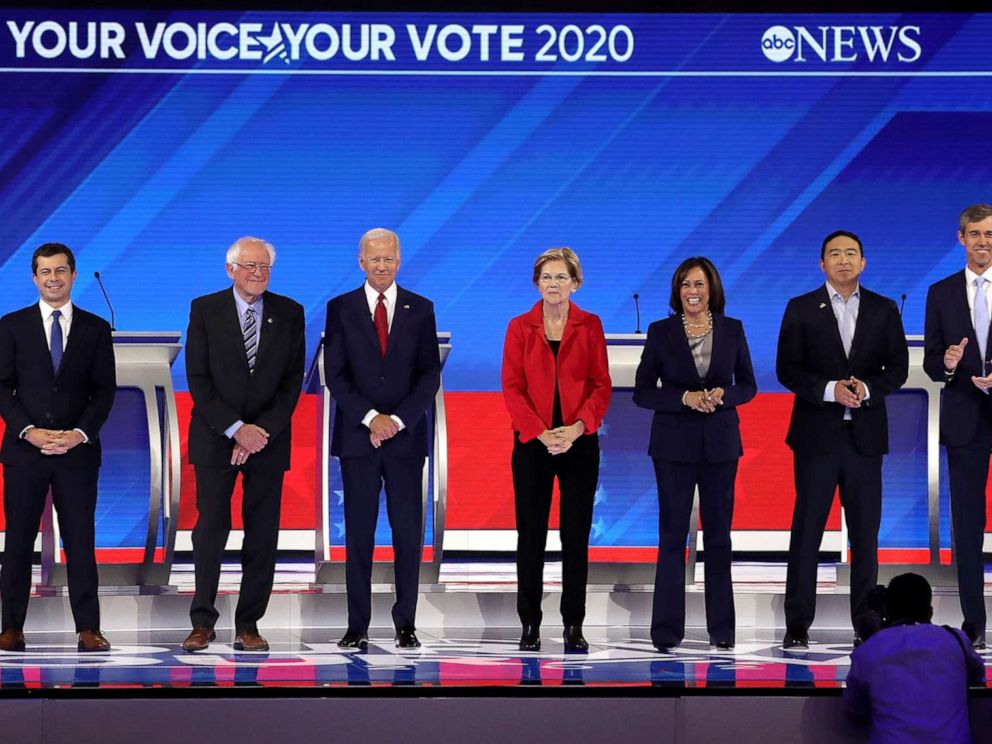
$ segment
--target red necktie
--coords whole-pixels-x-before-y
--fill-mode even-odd
[[[384,358],[386,356],[388,337],[388,326],[387,313],[384,301],[384,294],[380,292],[374,314],[374,323],[379,342],[381,353]]]

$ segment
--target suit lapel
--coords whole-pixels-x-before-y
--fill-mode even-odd
[[[849,360],[853,360],[857,351],[860,347],[860,341],[863,336],[868,333],[868,325],[871,321],[873,313],[872,305],[873,301],[870,297],[868,292],[864,288],[859,286],[859,306],[851,348],[849,356]]]
[[[704,380],[709,388],[709,381],[716,375],[719,370],[723,369],[723,363],[726,356],[729,352],[729,338],[727,325],[723,316],[717,315],[713,315],[713,333],[710,364]]]
[[[386,358],[388,359],[393,353],[400,339],[403,335],[406,324],[409,319],[410,309],[410,305],[405,291],[397,286],[397,293],[392,322],[388,335],[387,350]],[[378,341],[376,338],[376,343],[378,347]]]
[[[233,294],[233,290],[227,290],[222,297],[222,309],[219,320],[221,327],[222,337],[230,338],[236,347],[236,355],[245,372],[248,372],[247,356],[244,345],[244,333],[242,327],[241,318]]]
[[[34,307],[34,311],[30,316],[30,336],[37,341],[37,353],[40,358],[47,360],[47,364],[41,365],[46,369],[49,376],[54,378],[54,373],[51,362],[51,354],[46,335],[43,318],[40,307],[36,304]],[[64,365],[64,355],[63,357],[63,367]]]
[[[687,371],[690,376],[694,376],[702,382],[702,378],[698,374],[694,359],[685,334],[683,323],[681,315],[676,315],[671,318],[672,322],[668,323],[668,332],[670,345],[674,350],[679,359],[679,365],[683,367]]]
[[[356,315],[357,321],[356,325],[360,330],[361,334],[373,348],[377,356],[381,357],[381,353],[372,315],[370,315],[368,301],[365,292],[365,285],[363,284],[359,289],[354,292],[352,297],[351,308]]]
[[[832,304],[832,298],[824,285],[818,292],[816,300],[815,320],[825,338],[830,339],[841,357],[847,359],[848,355],[844,351],[842,339]]]
[[[267,359],[271,344],[279,337],[277,333],[280,318],[274,310],[276,304],[269,293],[264,293],[263,298],[263,314],[258,321],[258,343],[256,351],[256,369]]]
[[[59,373],[54,376],[58,377],[67,366],[67,362],[71,360],[77,352],[76,351],[86,340],[82,338],[86,332],[86,322],[76,306],[73,310],[73,315],[60,366]]]

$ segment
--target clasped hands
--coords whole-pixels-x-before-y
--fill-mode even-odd
[[[562,454],[568,451],[571,447],[575,440],[585,432],[585,426],[583,421],[579,420],[573,424],[546,430],[538,437],[543,444],[547,447],[549,454],[554,455]]]
[[[31,444],[39,449],[43,455],[58,455],[65,454],[83,441],[83,436],[80,432],[73,430],[55,430],[33,427],[25,433],[24,438]]]
[[[250,455],[260,451],[268,444],[269,434],[265,429],[253,424],[243,424],[233,435],[235,443],[231,459],[231,465],[241,465],[245,463]]]
[[[717,387],[709,390],[693,391],[687,392],[684,396],[683,401],[686,406],[698,412],[705,413],[711,413],[716,411],[718,407],[723,405],[724,388]]]
[[[370,438],[370,442],[374,448],[379,448],[383,442],[395,436],[400,430],[399,425],[389,415],[383,414],[378,414],[369,422]]]
[[[954,372],[963,355],[968,342],[968,338],[964,336],[958,344],[953,344],[946,349],[944,356],[944,363],[945,369],[949,372]],[[971,379],[974,385],[981,390],[986,391],[992,388],[992,373],[988,376],[972,376]]]
[[[863,382],[852,376],[845,380],[840,380],[835,383],[835,402],[836,402],[848,408],[859,408],[865,397],[866,386]]]

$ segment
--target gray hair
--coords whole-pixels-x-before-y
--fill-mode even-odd
[[[247,245],[258,245],[263,247],[267,252],[269,259],[269,264],[274,265],[276,258],[276,252],[272,244],[265,240],[257,237],[249,236],[244,236],[237,239],[229,248],[226,255],[226,263],[230,265],[238,261],[240,257],[242,246]]]
[[[363,255],[365,251],[365,246],[368,241],[384,238],[391,238],[396,248],[397,257],[400,255],[400,240],[398,235],[394,232],[386,228],[378,227],[369,230],[361,236],[359,243],[359,256]]]

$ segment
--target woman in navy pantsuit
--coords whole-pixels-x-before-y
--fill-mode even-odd
[[[669,650],[683,641],[685,625],[684,571],[686,543],[694,491],[698,485],[705,550],[705,596],[707,628],[711,644],[723,650],[735,646],[735,619],[731,573],[731,527],[737,466],[742,450],[737,407],[752,399],[757,390],[742,322],[724,315],[725,297],[719,274],[713,264],[703,256],[685,259],[673,275],[670,302],[674,315],[651,324],[636,375],[634,397],[636,405],[654,410],[649,448],[657,478],[659,499],[659,547],[651,630],[652,643],[661,651]]]

